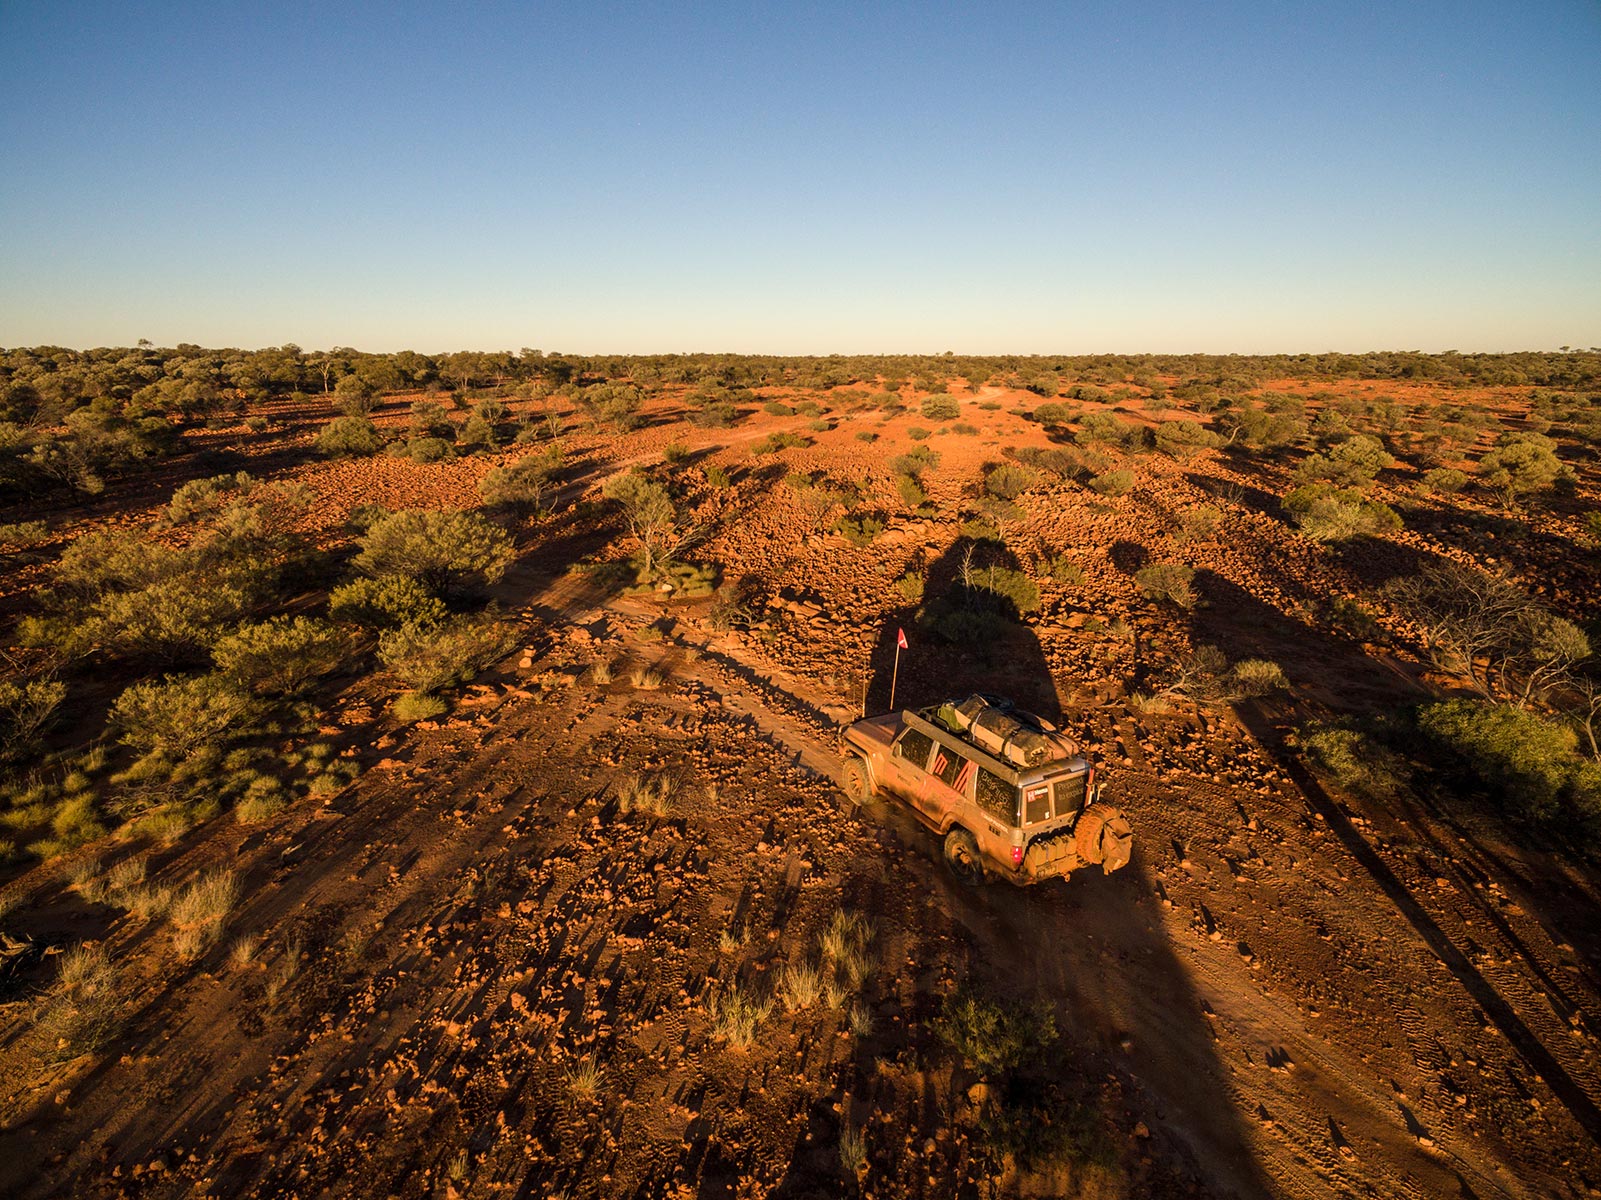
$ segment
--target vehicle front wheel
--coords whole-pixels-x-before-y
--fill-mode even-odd
[[[847,759],[842,774],[842,789],[853,806],[861,806],[871,795],[872,789],[869,783],[865,765],[860,758],[852,757]]]
[[[955,828],[947,836],[944,843],[944,858],[952,873],[962,882],[970,886],[975,886],[983,882],[984,872],[982,862],[976,841],[972,834],[965,829]]]

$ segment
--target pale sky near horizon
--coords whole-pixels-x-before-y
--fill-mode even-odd
[[[1601,11],[1593,0],[1486,3],[906,3],[138,4],[5,0],[0,6],[0,345],[352,345],[369,351],[538,348],[582,353],[687,351],[1052,353],[1550,349],[1601,344]]]

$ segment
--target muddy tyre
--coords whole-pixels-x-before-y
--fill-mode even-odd
[[[976,841],[971,833],[961,828],[953,828],[946,837],[943,850],[945,862],[957,879],[970,886],[976,886],[983,882],[984,874],[982,861]]]
[[[859,758],[853,756],[847,759],[843,769],[841,786],[844,793],[853,806],[859,806],[872,796],[873,789],[869,781],[865,763]]]

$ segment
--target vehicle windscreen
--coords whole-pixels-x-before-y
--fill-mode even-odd
[[[983,768],[978,768],[975,799],[982,810],[989,816],[1010,826],[1017,826],[1017,808],[1018,798],[1015,786]]]

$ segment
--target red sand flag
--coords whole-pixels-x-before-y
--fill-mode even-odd
[[[904,630],[898,628],[897,649],[904,649],[909,648],[909,646]]]

